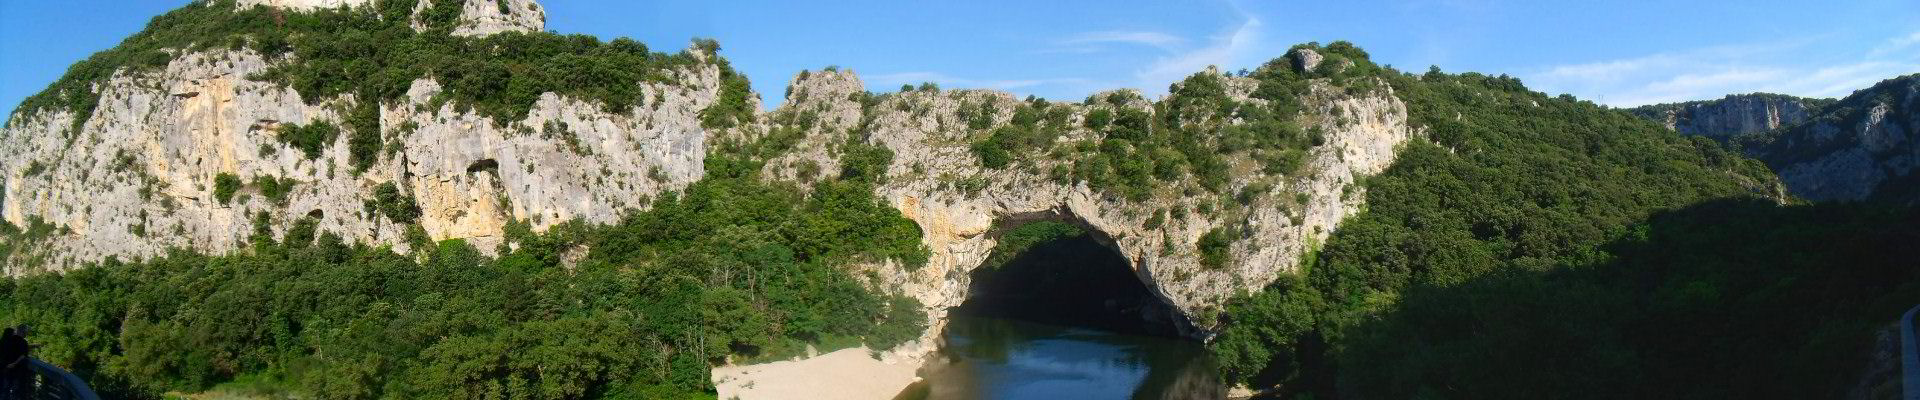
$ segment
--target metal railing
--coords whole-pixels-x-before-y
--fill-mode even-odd
[[[39,400],[96,400],[100,399],[83,380],[65,370],[37,359],[29,358],[29,368],[33,373],[33,380],[26,386],[32,393],[32,399]]]
[[[1898,323],[1901,341],[1901,382],[1903,398],[1907,400],[1920,400],[1920,347],[1920,343],[1916,343],[1916,325],[1915,316],[1920,310],[1920,306],[1915,306],[1904,313]]]

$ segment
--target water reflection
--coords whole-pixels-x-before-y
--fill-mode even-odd
[[[999,318],[954,316],[947,328],[941,353],[919,372],[924,380],[900,395],[898,399],[1047,399],[1213,399],[1225,397],[1225,388],[1214,373],[1218,370],[1203,346],[1195,342],[1162,337],[1127,335],[1103,331],[1054,326]]]

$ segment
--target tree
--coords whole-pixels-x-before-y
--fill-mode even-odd
[[[421,211],[413,197],[404,194],[391,182],[383,182],[375,187],[372,202],[373,208],[389,219],[397,223],[408,224],[414,222],[420,215]]]
[[[234,174],[222,172],[216,175],[214,181],[213,195],[220,203],[225,204],[230,202],[236,192],[243,184],[240,178]]]

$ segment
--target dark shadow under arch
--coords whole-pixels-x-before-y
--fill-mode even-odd
[[[1132,334],[1177,337],[1190,330],[1177,310],[1154,293],[1133,270],[1129,261],[1098,231],[1082,225],[1073,225],[1081,227],[1079,234],[1033,243],[998,265],[992,262],[972,271],[969,298],[954,310],[955,314],[1007,318],[1050,324],[1090,328]],[[1063,221],[1050,221],[1056,224],[1070,223]]]

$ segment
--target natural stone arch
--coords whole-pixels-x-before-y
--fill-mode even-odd
[[[1089,303],[1051,304],[1020,304],[1040,309],[1040,314],[1068,311],[1095,313],[1089,317],[1110,321],[1090,321],[1071,317],[1041,321],[1093,327],[1112,331],[1202,338],[1203,332],[1194,326],[1189,316],[1176,307],[1167,295],[1155,287],[1151,269],[1140,268],[1141,258],[1129,257],[1110,234],[1065,209],[1007,214],[996,219],[991,229],[984,234],[993,244],[990,255],[957,279],[967,285],[966,297],[947,311],[955,313],[968,306],[995,308],[1008,306],[985,297],[1004,297],[1009,294],[994,291],[1043,289],[1068,291],[1068,293],[1015,293],[1022,295],[1033,295],[1048,300],[1105,301],[1107,307],[1139,307],[1132,313],[1121,310],[1088,310]],[[1010,243],[1008,235],[1025,228],[1054,223],[1078,229],[1079,235],[1051,237],[1032,243]],[[1086,279],[1085,284],[1068,287],[1052,287],[1043,283],[1021,282],[1040,272],[1034,268],[1063,268]],[[1033,259],[1062,252],[1075,253],[1086,258],[1071,260]],[[995,314],[994,310],[972,310]],[[1134,327],[1116,326],[1112,324],[1130,324]],[[1045,309],[1057,306],[1070,309]],[[1127,296],[1145,296],[1136,300]],[[1128,282],[1113,282],[1117,278]]]
[[[808,170],[838,171],[843,144],[853,141],[890,150],[892,157],[874,192],[919,225],[932,258],[923,266],[903,269],[892,264],[864,266],[875,287],[912,296],[925,305],[931,324],[923,339],[939,334],[949,310],[965,301],[969,292],[967,275],[991,254],[997,242],[990,232],[1004,221],[1038,218],[1068,218],[1101,233],[1151,290],[1190,319],[1193,337],[1206,338],[1217,328],[1219,308],[1235,294],[1256,291],[1294,268],[1345,217],[1357,212],[1366,195],[1359,178],[1384,171],[1405,141],[1415,136],[1404,105],[1385,84],[1378,92],[1354,93],[1317,81],[1302,95],[1300,123],[1323,133],[1324,143],[1308,150],[1299,171],[1279,174],[1248,167],[1231,171],[1225,184],[1205,189],[1191,178],[1162,182],[1163,188],[1143,198],[1125,198],[1049,171],[1074,166],[1076,155],[1039,152],[1004,168],[987,168],[970,146],[988,132],[1011,123],[1015,111],[1029,102],[1008,93],[988,90],[914,90],[882,95],[870,94],[851,70],[827,70],[797,76],[790,84],[788,101],[767,120],[777,120],[780,113],[810,113],[809,133],[786,154],[767,161],[763,174],[769,179],[804,182],[831,177],[808,177],[796,165],[813,165]],[[1103,134],[1084,128],[1084,119],[1095,109],[1157,112],[1157,104],[1135,90],[1094,93],[1093,99],[1127,99],[1079,103],[1049,103],[1068,112],[1068,129],[1059,133],[1055,143],[1098,142]],[[1230,228],[1239,233],[1226,250],[1232,262],[1206,267],[1198,258],[1197,244],[1208,232]],[[1258,105],[1267,101],[1251,97],[1259,82],[1210,70],[1232,101]],[[1224,207],[1237,207],[1230,213],[1204,212]],[[988,119],[984,130],[968,120]]]

